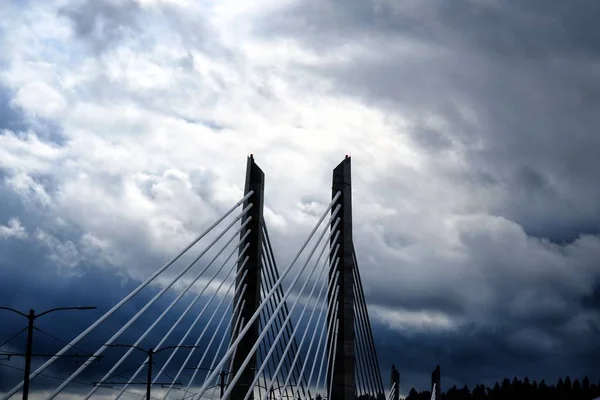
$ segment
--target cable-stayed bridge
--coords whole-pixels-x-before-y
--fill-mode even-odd
[[[68,398],[77,385],[76,398],[152,399],[226,399],[237,400],[326,399],[337,400],[386,399],[352,236],[351,158],[347,157],[333,170],[332,198],[316,224],[291,261],[283,267],[277,264],[273,242],[263,215],[265,175],[250,155],[247,164],[244,196],[205,231],[53,356],[26,375],[25,379],[3,395],[2,399],[18,398],[25,386],[35,388],[35,377],[46,375],[56,361],[74,351],[88,335],[103,336],[102,345],[53,388],[36,392],[36,398],[53,399]],[[127,303],[147,292],[143,304],[113,332],[103,328],[106,320],[123,311]],[[90,367],[99,370],[100,377],[83,391],[81,377]],[[121,355],[109,363],[94,363],[108,352]],[[388,399],[398,400],[399,376],[390,389]],[[134,331],[137,340],[125,343],[120,339],[127,330]],[[124,366],[131,366],[134,357],[140,360],[137,367],[123,373]],[[145,315],[151,315],[151,324],[140,327]]]

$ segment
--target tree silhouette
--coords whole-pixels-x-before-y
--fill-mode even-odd
[[[533,382],[526,376],[522,380],[515,376],[512,380],[504,378],[501,383],[497,382],[491,387],[480,384],[476,385],[472,391],[465,385],[461,390],[454,386],[441,394],[441,399],[446,400],[564,400],[592,400],[600,396],[600,383],[596,384],[591,384],[588,377],[584,377],[581,382],[577,379],[573,380],[568,376],[564,378],[559,378],[555,384],[549,385],[543,379],[539,383],[534,380]],[[405,400],[430,400],[431,396],[431,391],[418,391],[414,388],[412,388]]]

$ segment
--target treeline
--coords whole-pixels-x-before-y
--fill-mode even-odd
[[[496,382],[491,388],[483,385],[477,385],[472,391],[467,385],[460,389],[455,386],[442,393],[441,400],[482,400],[486,399],[497,400],[592,400],[600,397],[600,384],[591,384],[587,376],[580,381],[576,379],[573,382],[568,376],[564,379],[560,378],[556,384],[547,385],[543,379],[539,383],[534,380],[530,381],[527,377],[522,380],[515,377],[512,381],[506,378],[500,383]],[[406,400],[431,400],[431,391],[418,392],[413,388],[410,392]]]

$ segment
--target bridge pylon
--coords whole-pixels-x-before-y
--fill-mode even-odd
[[[332,199],[340,191],[341,195],[333,206],[333,211],[339,204],[341,208],[338,214],[340,221],[338,228],[340,232],[338,242],[340,246],[337,255],[332,254],[332,265],[336,265],[334,257],[339,257],[339,263],[330,272],[330,279],[333,279],[335,272],[339,274],[337,284],[339,288],[336,299],[338,303],[337,312],[335,316],[338,322],[338,333],[336,338],[330,331],[328,335],[328,348],[335,352],[328,367],[327,384],[331,383],[331,393],[328,393],[328,400],[354,400],[356,391],[355,372],[355,320],[354,310],[355,295],[354,291],[355,267],[353,255],[352,222],[351,164],[351,158],[347,156],[333,171],[332,188]],[[333,289],[328,296],[332,296],[337,292]],[[333,241],[330,245],[335,248]]]
[[[244,196],[253,190],[253,194],[243,204],[244,209],[251,203],[252,207],[246,215],[252,218],[246,226],[239,234],[242,239],[249,229],[251,231],[241,244],[240,253],[248,245],[245,255],[249,258],[244,265],[245,256],[241,258],[238,264],[238,277],[236,283],[236,289],[245,283],[247,287],[242,298],[238,303],[239,291],[236,290],[235,304],[245,304],[242,308],[232,315],[232,335],[235,340],[239,331],[243,329],[260,305],[261,301],[260,289],[262,264],[263,232],[260,226],[263,216],[265,174],[254,161],[253,154],[247,158],[247,163]],[[229,376],[234,376],[239,370],[250,350],[257,340],[259,335],[259,320],[256,319],[237,347],[232,364],[232,370]],[[243,400],[255,377],[256,363],[256,352],[245,368],[242,374],[235,384],[230,396],[230,400]],[[236,327],[234,322],[237,318],[240,313],[240,321],[244,321],[242,327]],[[246,270],[244,282],[240,281]]]
[[[441,375],[440,366],[438,365],[432,373],[431,384],[432,388],[432,392],[436,393],[435,394],[435,399],[439,400],[441,395]]]
[[[392,365],[391,374],[390,387],[392,392],[390,396],[390,400],[399,400],[400,386],[400,372],[396,369],[395,365]]]

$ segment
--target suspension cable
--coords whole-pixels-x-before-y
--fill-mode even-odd
[[[268,297],[272,296],[278,285],[280,284],[290,271],[304,249],[308,244],[331,209],[333,205],[341,195],[339,190],[311,232],[303,245],[292,261],[266,296]],[[247,323],[245,327],[241,332],[232,345],[234,347],[240,343],[244,335],[249,331],[252,324],[256,319],[264,306],[264,300],[259,307],[254,313]],[[207,388],[209,381],[215,378],[216,374],[213,370],[198,393],[194,396],[194,400],[198,400],[203,395]],[[337,205],[330,219],[330,223],[339,211],[341,206]],[[225,358],[216,369],[222,368]],[[226,357],[232,353],[231,348],[228,352]],[[255,347],[250,351],[255,352]],[[225,398],[230,394],[228,393],[224,396]],[[294,279],[297,280],[299,275]]]
[[[311,338],[309,347],[307,351],[307,355],[303,366],[302,367],[303,373],[308,363],[309,358],[311,351],[313,343],[314,345],[315,338],[317,331],[317,327],[320,326],[321,319],[323,315],[327,315],[334,303],[334,299],[336,298],[339,287],[337,285],[337,281],[339,277],[337,270],[335,274],[335,282],[332,287],[328,288],[328,294],[333,290],[333,296],[330,296],[327,302],[327,307],[322,308],[317,321]],[[319,352],[320,347],[322,338],[327,325],[327,316],[322,326],[321,332],[317,346],[315,350],[315,355],[313,359],[313,364],[310,373],[308,382],[310,383],[312,379],[312,376]],[[298,388],[295,395],[300,396]],[[336,268],[337,264],[332,267]]]
[[[217,360],[221,350],[223,344],[227,334],[223,334],[217,350],[209,367],[208,370],[212,370]],[[233,331],[239,329],[239,323],[241,319],[241,313],[239,313],[233,326]],[[245,306],[246,299],[244,299],[241,304],[241,306],[236,305],[232,311],[232,315],[234,315],[235,310],[243,309]],[[231,327],[231,318],[225,329],[225,332],[228,332]],[[185,390],[188,390],[193,380],[193,377],[191,378]],[[213,391],[213,395],[211,396],[211,400],[214,398],[215,391]],[[230,344],[231,342],[231,338],[234,336],[230,336]]]
[[[312,257],[322,240],[328,228],[324,229],[319,238],[311,250],[306,262],[298,273],[284,297],[284,302],[291,293],[301,274],[309,264]],[[296,299],[290,310],[290,314],[286,318],[284,325],[291,319],[292,313],[300,299],[302,294],[315,271],[318,265],[318,259],[317,261],[309,273],[309,275],[302,286]],[[341,219],[337,218],[333,226],[332,233],[335,229],[335,228]],[[249,360],[248,355],[241,368],[245,368]],[[267,357],[271,356],[273,352],[273,347],[268,351]],[[275,340],[279,340],[283,332],[284,331],[280,331]],[[262,337],[259,337],[253,348],[257,347]],[[238,372],[235,379],[239,378],[240,372]],[[280,367],[279,365],[275,373],[277,374]],[[244,400],[248,399],[248,393],[247,393]],[[251,386],[255,384],[257,380],[254,380]],[[279,310],[282,305],[281,303],[278,307]],[[332,238],[330,233],[330,235],[328,239]],[[305,306],[302,313],[303,313],[306,307]],[[271,319],[269,323],[273,323]],[[324,250],[326,247],[323,248],[323,252]],[[314,291],[314,284],[313,289]]]
[[[238,231],[234,233],[227,243],[221,248],[213,258],[195,277],[186,287],[171,303],[152,324],[136,341],[133,346],[138,346],[142,341],[160,322],[169,311],[175,306],[200,278],[212,265],[235,238],[243,228],[250,220],[250,216],[242,225]],[[102,382],[116,370],[127,358],[134,350],[134,347],[131,347],[101,380],[100,382]],[[99,386],[97,386],[89,392],[84,400],[88,399],[98,390]],[[132,381],[141,370],[144,364],[143,363],[131,379]],[[230,258],[241,243],[240,241],[232,252]],[[204,291],[212,281],[212,280],[206,284],[203,290]],[[131,382],[127,382],[124,388],[126,389]],[[117,396],[117,399],[121,397],[122,393]]]
[[[252,195],[255,191],[250,191],[207,229],[203,233],[197,237],[173,258],[166,263],[143,282],[135,289],[79,335],[47,361],[30,374],[29,379],[31,380],[41,373],[58,359],[74,345],[76,344],[120,308],[133,297],[154,280],[154,279],[168,268],[199,241],[203,238]],[[1,400],[8,400],[24,386],[24,381],[22,381],[4,395]],[[75,376],[68,378],[74,379]]]
[[[293,333],[294,337],[306,310],[310,304],[313,297],[313,294],[322,275],[326,270],[331,271],[331,265],[329,262],[328,268],[322,268],[308,297],[307,302],[302,311],[298,319],[298,324],[294,329]],[[305,330],[300,343],[300,349],[304,341],[317,306],[313,307],[313,308]],[[332,252],[331,246],[328,256],[329,259],[336,256],[339,249],[339,243]],[[317,264],[319,264],[326,248],[331,238],[329,238],[318,257]],[[323,281],[321,288],[317,297],[317,302],[318,302],[325,286],[327,281]],[[331,243],[335,243],[339,235],[339,231],[338,231]],[[301,352],[298,352],[292,363],[295,364]],[[286,388],[290,375],[288,374],[283,387]],[[287,344],[286,353],[290,347],[291,343]],[[337,279],[337,270],[334,278]],[[336,259],[336,264],[337,266],[338,259]],[[279,369],[275,372],[278,373]],[[299,298],[301,297],[299,293]],[[310,279],[310,277],[306,279]]]
[[[335,364],[334,356],[336,352],[337,348],[337,342],[339,326],[339,319],[336,319],[336,323],[333,340],[333,353],[329,353],[329,359],[328,364],[331,365],[330,379],[329,388],[327,392],[327,396],[328,400],[330,400],[332,391],[333,381],[335,369]]]
[[[177,374],[173,380],[173,382],[177,380],[185,367],[192,356],[195,350],[203,337],[221,305],[229,293],[229,292],[235,284],[236,280],[233,280],[228,289],[225,295],[220,301],[218,305],[215,309],[209,320],[206,324],[203,330],[199,336],[194,344],[194,348],[189,351],[187,356]],[[248,271],[243,268],[249,259],[248,255],[237,272],[244,270],[242,275],[241,282],[244,280]],[[166,362],[161,371],[162,373],[168,364]],[[172,357],[167,361],[170,361],[174,357],[175,351],[171,355]],[[170,384],[169,391],[170,391],[173,385],[174,384]],[[204,355],[208,350],[208,346],[205,350]],[[164,396],[165,399],[169,392]],[[239,286],[235,289],[237,290],[240,288]]]
[[[323,370],[324,362],[330,349],[328,345],[329,341],[327,340],[324,344],[324,348],[323,355],[320,362],[319,372],[317,376],[316,388],[319,389],[321,377],[323,376]],[[335,321],[337,320],[336,315],[339,308],[339,300],[336,300],[335,304],[334,311],[331,315],[327,328],[327,335],[333,332],[334,328]],[[335,298],[339,292],[339,286],[336,286],[335,293]],[[324,383],[326,386],[326,378],[324,378]]]
[[[372,395],[375,395],[377,388],[376,378],[373,377],[374,368],[369,357],[369,350],[367,346],[366,341],[368,338],[364,330],[363,321],[362,309],[358,303],[360,302],[360,296],[358,292],[358,287],[355,280],[354,284],[355,296],[355,315],[356,345],[357,355],[358,361],[357,370],[361,372],[365,375],[366,391]]]
[[[358,267],[357,259],[354,246],[352,250],[353,256],[353,261],[355,266],[354,270],[357,274],[354,280],[358,287],[359,301],[358,303],[363,310],[362,314],[364,319],[363,322],[363,326],[366,331],[368,339],[367,344],[371,349],[370,353],[372,358],[373,368],[377,379],[380,393],[384,393],[384,386],[379,368],[379,364],[376,350],[374,346],[374,341],[366,303],[363,286]]]
[[[69,384],[71,380],[78,376],[95,358],[103,353],[108,346],[110,344],[117,338],[153,304],[176,282],[205,254],[206,254],[211,247],[227,233],[232,226],[247,213],[252,206],[250,203],[242,212],[239,216],[234,219],[205,249],[202,253],[198,256],[180,272],[176,276],[174,279],[157,294],[140,310],[116,333],[103,345],[79,368],[66,379],[55,391],[51,393],[47,400],[52,400]],[[248,222],[252,217],[248,217]]]
[[[195,377],[206,356],[208,355],[208,351],[211,347],[215,338],[217,337],[220,328],[222,324],[227,313],[223,311],[220,319],[209,342],[206,346],[206,348],[200,360],[197,365],[197,367],[194,371],[192,378],[190,380],[186,389],[187,390]],[[242,289],[236,302],[237,304],[241,300],[247,288],[247,284],[244,284]],[[172,382],[170,385],[168,390],[164,397],[165,399],[176,382]],[[184,362],[180,371],[184,369],[187,364],[189,358]],[[230,303],[234,304],[234,298],[233,296]],[[174,381],[179,377],[177,376]],[[218,353],[215,354],[218,355]]]
[[[315,305],[312,310],[302,337],[300,343],[300,348],[302,348],[308,332],[316,310],[318,305],[321,300],[321,297],[323,293],[323,289],[328,286],[329,292],[333,287],[326,285],[326,281],[324,281],[319,293],[316,298],[317,300]],[[335,270],[334,279],[329,282],[334,285],[337,283],[338,277],[338,271]],[[336,258],[335,264],[332,266],[331,262],[328,269],[330,272],[332,268],[336,268],[340,258]],[[284,384],[284,388],[286,388],[289,382],[290,376],[289,374]],[[297,361],[300,353],[297,353],[294,359],[294,365]],[[334,257],[335,257],[339,248],[339,243],[334,252]],[[302,364],[306,365],[306,361]],[[313,330],[316,332],[316,329]],[[309,344],[312,346],[312,343]],[[307,357],[308,359],[308,352]],[[310,346],[309,349],[310,352]]]
[[[280,359],[284,359],[284,345],[280,342],[275,340],[276,332],[284,328],[282,328],[285,318],[280,315],[283,313],[277,313],[276,323],[271,326],[268,331],[264,346],[259,346],[259,350],[261,353],[261,366],[263,362],[267,362],[268,374],[270,381],[273,377],[271,366],[276,369],[275,361],[273,357],[266,359],[264,352],[264,348],[275,348],[276,356]],[[261,314],[260,322],[266,327],[269,318],[274,314],[273,311],[276,307],[275,299],[273,295],[269,300],[269,302],[263,311],[266,311]],[[264,296],[268,292],[263,281],[261,279],[261,295]],[[279,378],[277,378],[277,384],[279,392],[281,393]],[[265,391],[267,387],[266,379],[265,382]]]
[[[277,274],[277,269],[273,250],[266,222],[263,217],[261,226],[263,230],[266,244],[266,252],[270,262],[270,270],[274,281]],[[286,326],[286,331],[288,332],[287,339],[293,342],[292,346],[292,351],[296,354],[299,350],[295,337],[289,337],[293,328],[291,323]],[[306,377],[301,374],[298,378],[299,382],[304,381],[307,387],[308,393],[308,397],[311,398],[310,390],[306,381]],[[280,285],[276,294],[280,300],[283,296],[283,291]],[[283,308],[283,314],[286,315],[289,313],[289,310],[286,303]],[[299,385],[302,389],[303,396],[306,397],[306,392],[303,384]]]
[[[248,231],[222,264],[208,281],[204,287],[195,297],[186,309],[154,348],[158,350],[170,336],[174,330],[197,302],[209,286],[229,261],[239,247],[245,237],[250,232]],[[237,259],[217,288],[209,300],[202,309],[188,329],[188,333],[193,329],[198,321],[221,288],[235,267],[250,246],[247,244],[241,251]],[[129,380],[115,399],[118,400],[123,394],[125,389],[126,389],[142,370],[145,364],[143,363]],[[167,365],[173,357],[172,353],[165,365]],[[164,370],[165,366],[159,371],[158,377]],[[178,345],[179,347],[187,336],[187,334]],[[237,279],[237,272],[235,276]]]
[[[291,321],[287,324],[283,325],[283,321],[289,313],[289,311],[286,305],[280,310],[283,312],[277,313],[277,318],[274,325],[275,331],[282,329],[284,330],[284,341],[296,344],[295,338],[292,334],[293,329]],[[281,301],[282,295],[279,294],[279,291],[275,291],[275,296],[272,296],[268,306],[270,313],[276,307],[277,301]],[[275,344],[278,348],[277,354],[278,358],[282,352],[285,345],[280,340]],[[274,274],[272,269],[267,269],[268,284],[271,284],[271,280],[275,281],[273,276]],[[285,356],[286,363],[285,367],[289,369],[291,368],[290,357]],[[300,381],[301,377],[297,375],[298,369],[293,369],[294,374]],[[293,353],[297,353],[298,349],[296,345],[292,349]],[[270,339],[272,343],[274,336],[271,331]],[[263,256],[263,263],[267,263],[266,259]],[[281,347],[281,353],[279,350]],[[266,248],[264,248],[266,253]]]

